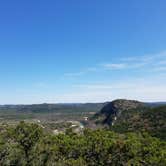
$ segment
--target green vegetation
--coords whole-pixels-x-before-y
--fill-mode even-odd
[[[105,103],[103,108],[98,112],[102,104],[88,104],[54,105],[50,104],[23,106],[0,106],[0,116],[1,120],[0,127],[0,166],[166,166],[166,106],[158,106],[153,107],[136,101],[122,100],[117,100],[109,103]],[[85,116],[90,118],[87,120],[83,120]],[[18,122],[21,120],[25,120],[26,121]],[[98,113],[93,116],[97,111]]]
[[[86,104],[48,104],[20,105],[8,105],[0,106],[0,123],[1,123],[5,122],[14,124],[19,122],[20,121],[25,120],[29,122],[34,122],[38,119],[45,123],[53,122],[58,121],[65,121],[74,120],[79,121],[83,120],[83,117],[91,116],[97,112],[102,108],[104,104],[102,103],[98,103],[90,104],[92,103],[88,103]]]
[[[75,134],[70,131],[68,131],[64,134],[55,135],[46,133],[37,125],[28,123],[29,124],[22,122],[14,127],[4,126],[2,130],[0,130],[0,165],[5,166],[15,165],[20,166],[50,166],[54,165],[59,166],[105,166],[109,165],[115,166],[119,165],[126,166],[142,166],[151,165],[166,166],[166,142],[160,140],[156,138],[152,137],[146,133],[134,133],[118,134],[108,130],[97,130],[93,131],[88,129],[86,129],[82,135]]]
[[[160,106],[155,108],[150,108],[140,111],[142,110],[130,110],[122,112],[121,116],[119,117],[113,126],[111,126],[111,129],[115,131],[120,133],[131,132],[147,132],[152,136],[154,136],[164,140],[166,140],[166,106]]]

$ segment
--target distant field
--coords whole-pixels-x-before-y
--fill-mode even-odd
[[[49,104],[29,105],[14,105],[0,106],[0,123],[8,122],[9,123],[16,123],[22,120],[29,121],[34,121],[32,122],[39,120],[43,122],[43,123],[48,122],[53,122],[62,121],[73,120],[82,121],[86,116],[90,117],[91,116],[100,110],[103,106],[103,104],[101,103],[98,103],[94,104]]]

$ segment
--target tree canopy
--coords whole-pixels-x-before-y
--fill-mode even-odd
[[[45,133],[38,125],[34,124],[22,122],[15,127],[7,127],[3,130],[0,131],[0,165],[5,166],[15,165],[20,166],[29,166],[27,165],[36,166],[55,166],[53,165],[60,166],[110,166],[140,166],[152,165],[166,166],[166,143],[158,138],[153,137],[146,133],[131,133],[119,134],[109,130],[97,130],[93,131],[89,129],[85,129],[83,134],[76,134],[69,131],[65,134],[56,135]]]

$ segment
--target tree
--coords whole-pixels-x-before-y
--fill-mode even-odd
[[[26,161],[27,159],[27,164],[31,162],[30,161],[33,156],[30,156],[30,152],[34,146],[40,139],[42,136],[42,131],[40,127],[36,124],[32,124],[30,123],[28,124],[22,121],[22,123],[21,121],[13,131],[12,133],[12,137],[16,143],[20,146],[23,151],[25,155]]]

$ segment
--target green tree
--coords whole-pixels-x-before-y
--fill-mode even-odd
[[[36,124],[32,124],[30,123],[28,124],[24,122],[20,122],[15,129],[14,129],[12,133],[12,137],[16,143],[20,146],[23,151],[25,155],[25,157],[27,161],[27,166],[29,162],[30,164],[31,158],[33,158],[30,153],[35,144],[39,141],[42,136],[42,131],[40,127]]]

